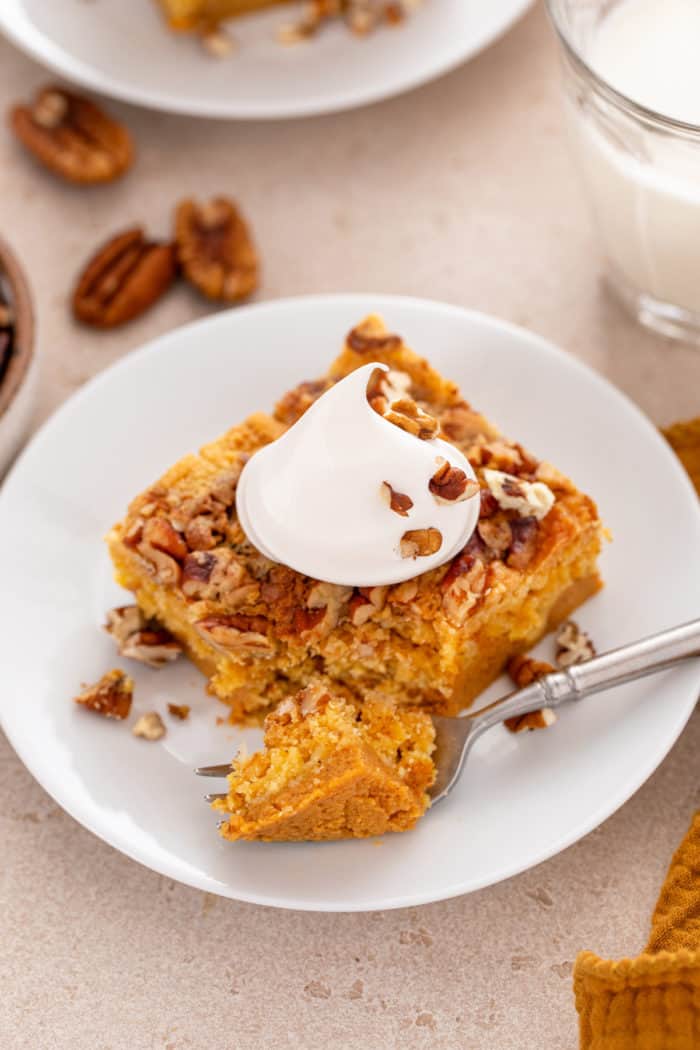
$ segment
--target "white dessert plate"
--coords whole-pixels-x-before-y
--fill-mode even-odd
[[[398,94],[449,71],[491,43],[531,4],[529,0],[426,0],[401,27],[384,28],[360,40],[340,24],[331,25],[311,41],[285,47],[275,38],[278,27],[298,16],[300,5],[278,8],[236,20],[230,26],[237,43],[236,51],[220,60],[208,55],[194,37],[169,32],[154,0],[102,0],[98,3],[71,0],[2,0],[0,7],[0,28],[10,39],[44,65],[72,81],[115,98],[152,108],[200,116],[247,119],[296,117],[348,109]]]
[[[96,377],[63,406],[29,444],[0,492],[0,550],[4,551],[0,633],[0,718],[11,743],[36,779],[73,817],[116,848],[158,872],[212,893],[261,904],[320,911],[369,910],[415,905],[465,893],[516,874],[550,857],[593,829],[631,796],[660,763],[690,717],[700,684],[698,663],[600,695],[562,713],[555,728],[518,737],[496,728],[478,742],[458,789],[408,833],[367,840],[314,844],[232,844],[221,840],[201,794],[214,786],[193,776],[193,766],[229,760],[242,740],[251,750],[260,739],[259,731],[216,724],[227,709],[204,693],[204,680],[185,659],[160,672],[130,665],[137,683],[134,710],[128,724],[104,720],[70,702],[81,684],[124,662],[100,627],[108,608],[129,598],[114,585],[102,537],[130,500],[179,457],[208,441],[253,410],[269,407],[283,391],[324,371],[350,326],[374,310],[447,375],[456,379],[472,402],[535,452],[552,460],[595,497],[614,538],[603,557],[606,588],[576,615],[602,650],[697,616],[700,590],[700,510],[684,471],[650,422],[617,390],[573,358],[522,329],[451,306],[400,297],[356,295],[299,298],[226,312],[171,332]],[[169,733],[157,744],[134,738],[129,729],[138,714],[155,708],[163,714]],[[177,723],[165,713],[168,700],[193,706],[190,721]],[[510,688],[505,678],[489,692],[494,696]],[[551,655],[551,639],[539,648]]]

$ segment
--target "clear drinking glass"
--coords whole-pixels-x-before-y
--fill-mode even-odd
[[[636,103],[616,90],[591,68],[586,59],[597,24],[616,4],[611,0],[545,0],[560,42],[564,75],[565,105],[572,142],[604,253],[606,282],[627,308],[643,324],[663,334],[700,344],[700,127],[667,117]]]

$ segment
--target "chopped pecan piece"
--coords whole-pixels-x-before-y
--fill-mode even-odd
[[[417,579],[413,578],[392,587],[389,592],[388,597],[389,602],[393,604],[410,604],[416,597],[418,593],[418,584]]]
[[[383,481],[381,487],[381,493],[383,498],[389,506],[391,510],[403,517],[408,517],[409,511],[414,505],[412,499],[406,494],[396,491],[389,482]]]
[[[481,437],[485,434],[489,434],[490,426],[482,416],[471,408],[466,401],[461,401],[446,408],[440,417],[441,429],[447,438],[459,444],[464,444]]]
[[[199,596],[203,585],[208,584],[218,560],[214,554],[204,551],[195,551],[187,556],[183,565],[182,590],[189,596]]]
[[[165,586],[176,586],[181,580],[181,562],[187,554],[187,547],[182,538],[166,518],[160,517],[153,517],[146,520],[137,535],[136,546],[137,551],[146,562],[157,581]]]
[[[173,527],[168,520],[162,517],[155,517],[146,522],[143,534],[144,542],[178,560],[185,558],[188,552],[187,546],[181,536]]]
[[[153,668],[158,669],[175,660],[183,649],[170,632],[161,627],[156,621],[146,618],[136,604],[114,608],[108,612],[106,630],[116,641],[121,655],[143,663]]]
[[[540,661],[523,654],[519,654],[511,658],[507,666],[507,670],[515,685],[520,689],[524,688],[555,670],[552,665],[544,661]],[[546,728],[552,725],[556,720],[556,714],[549,708],[544,708],[522,715],[504,720],[504,724],[508,730],[514,733],[530,730]]]
[[[322,633],[326,634],[336,627],[345,612],[353,593],[353,588],[324,582],[319,582],[314,584],[309,593],[306,602],[307,610],[323,610],[323,616],[318,622],[321,628]]]
[[[491,517],[498,511],[499,507],[498,503],[496,499],[488,488],[482,488],[480,492],[480,519],[485,519]]]
[[[371,587],[365,587],[359,588],[360,594],[368,599],[377,611],[381,611],[384,607],[386,603],[389,587],[384,585],[378,585]]]
[[[106,673],[96,684],[88,686],[75,698],[75,702],[105,717],[122,720],[127,718],[131,708],[134,686],[133,680],[122,671],[115,669]]]
[[[560,626],[556,636],[556,644],[557,648],[556,659],[558,666],[567,667],[590,660],[596,653],[596,649],[589,635],[579,627],[575,621],[568,621]]]
[[[385,371],[378,368],[371,374],[367,389],[367,398],[369,403],[380,415],[384,415],[390,404],[394,401],[410,396],[411,378],[407,373],[394,370]]]
[[[521,716],[507,719],[503,722],[509,731],[515,733],[540,729],[545,729],[550,727],[556,722],[556,714],[551,708],[545,707]]]
[[[541,678],[555,671],[554,667],[548,662],[539,660],[524,654],[518,654],[510,659],[507,666],[507,671],[516,686],[520,689],[524,688]]]
[[[333,383],[330,379],[325,378],[320,380],[304,381],[288,392],[278,403],[275,408],[275,418],[288,425],[294,424],[304,413]]]
[[[443,461],[429,481],[429,489],[438,503],[453,503],[469,499],[481,490],[478,482],[469,478],[463,470],[453,466],[448,461]]]
[[[116,236],[102,246],[89,262],[79,277],[72,299],[74,316],[79,320],[96,327],[109,328],[126,323],[142,313],[160,298],[172,283],[176,274],[176,258],[173,246],[146,240],[142,228],[134,228]]]
[[[506,560],[507,565],[511,568],[522,571],[530,565],[537,551],[538,525],[534,517],[516,518],[509,523],[512,535],[512,541],[509,553]]]
[[[133,154],[131,138],[125,127],[115,121],[94,103],[64,88],[44,87],[37,95],[32,106],[16,105],[9,114],[10,124],[16,136],[38,161],[54,173],[70,181],[80,183],[98,183],[111,181],[124,173],[131,165]]]
[[[348,609],[351,623],[357,627],[361,626],[368,622],[376,610],[371,601],[361,593],[356,593],[350,601]]]
[[[223,650],[245,650],[263,655],[272,652],[273,646],[266,633],[268,624],[264,617],[258,616],[226,615],[213,615],[199,620],[195,625],[198,630],[210,643]]]
[[[430,440],[438,434],[439,426],[437,419],[426,412],[411,398],[403,397],[392,402],[382,414],[385,419],[412,435],[422,440]]]
[[[133,604],[113,608],[107,612],[107,621],[104,628],[115,640],[120,650],[124,643],[135,633],[143,629],[146,625],[147,621],[140,609],[137,605]]]
[[[292,624],[294,632],[298,634],[305,634],[315,629],[324,620],[326,613],[325,607],[321,607],[313,610],[298,608],[294,609]]]
[[[189,705],[180,705],[169,702],[167,706],[168,708],[168,712],[175,718],[181,721],[187,720],[189,716],[191,709]]]
[[[497,558],[502,558],[511,546],[513,536],[510,524],[506,518],[502,516],[487,518],[482,518],[477,527],[478,534],[490,553]]]
[[[453,560],[442,582],[443,592],[442,604],[448,619],[454,626],[461,627],[465,622],[471,610],[475,608],[486,590],[487,572],[484,562],[468,553],[464,552]]]
[[[523,517],[531,517],[541,520],[548,514],[555,502],[554,494],[544,482],[530,482],[499,470],[487,468],[483,472],[486,483],[501,508],[514,510]]]
[[[155,630],[143,630],[135,632],[124,644],[120,650],[123,656],[145,664],[153,669],[160,669],[177,659],[182,651],[182,647],[166,629],[157,629]]]
[[[397,349],[401,346],[401,340],[399,336],[387,332],[381,319],[373,315],[368,317],[349,332],[346,341],[348,348],[360,354],[383,353]]]
[[[259,281],[259,260],[247,225],[234,202],[219,196],[202,205],[190,199],[182,201],[177,207],[175,221],[178,256],[185,277],[203,294],[210,299],[234,302],[245,298],[257,288]]]
[[[402,558],[414,558],[430,556],[438,552],[442,544],[442,535],[438,529],[431,527],[422,529],[409,530],[404,533],[400,541],[400,552]]]
[[[140,716],[133,726],[132,731],[134,736],[151,741],[155,741],[165,736],[166,732],[166,728],[160,716],[157,712],[147,712]]]

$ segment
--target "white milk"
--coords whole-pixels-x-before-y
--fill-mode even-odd
[[[580,107],[572,104],[575,139],[606,252],[614,272],[636,291],[700,314],[700,133],[695,140],[656,132],[604,104]],[[678,120],[700,125],[700,0],[621,0],[594,30],[585,58],[597,74],[620,92],[643,106]]]

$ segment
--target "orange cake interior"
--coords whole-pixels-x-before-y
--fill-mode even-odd
[[[389,831],[403,831],[412,827],[430,803],[426,792],[435,777],[433,763],[434,731],[429,715],[414,709],[395,709],[381,699],[367,697],[360,706],[330,692],[319,682],[282,702],[265,720],[265,750],[234,761],[227,797],[213,804],[224,817],[219,829],[224,838],[269,841],[325,840],[380,835]]]

